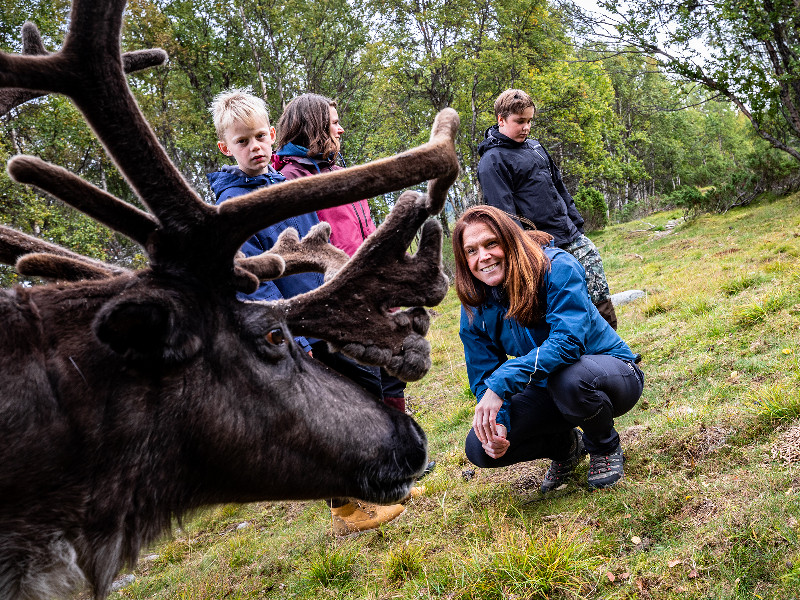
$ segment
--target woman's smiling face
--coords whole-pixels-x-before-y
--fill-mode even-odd
[[[485,284],[491,286],[497,286],[503,283],[506,271],[506,261],[505,254],[497,237],[489,226],[482,222],[476,222],[465,226],[463,233],[463,247],[469,268],[474,277]]]

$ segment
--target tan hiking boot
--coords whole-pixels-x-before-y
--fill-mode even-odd
[[[423,495],[426,489],[424,485],[416,486],[410,488],[409,492],[404,498],[400,500],[400,504],[404,504]]]
[[[386,506],[352,500],[342,507],[331,508],[333,530],[336,535],[346,535],[375,528],[396,518],[405,510],[404,506],[398,504]]]

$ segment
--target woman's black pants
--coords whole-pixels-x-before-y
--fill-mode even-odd
[[[475,466],[487,468],[506,466],[520,462],[543,458],[562,460],[568,457],[573,439],[571,432],[574,427],[582,428],[585,448],[591,454],[608,454],[613,452],[619,444],[619,436],[614,427],[614,418],[626,413],[636,404],[642,394],[644,375],[637,365],[608,355],[585,355],[575,363],[549,376],[546,388],[532,384],[511,397],[509,406],[510,426],[508,437],[510,445],[505,455],[498,459],[493,459],[486,455],[474,431],[470,430],[465,443],[466,456]]]

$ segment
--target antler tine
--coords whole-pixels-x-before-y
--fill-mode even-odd
[[[157,220],[147,213],[120,200],[87,182],[63,168],[51,165],[33,156],[16,156],[9,161],[8,172],[15,181],[33,185],[57,197],[112,229],[121,232],[146,248],[150,237],[158,226]]]
[[[23,25],[21,34],[22,42],[22,54],[32,56],[46,56],[50,54],[44,47],[38,30],[33,23],[27,22]],[[4,89],[0,91],[0,115],[6,113],[13,108],[29,100],[46,94],[46,92],[18,89]]]
[[[36,253],[23,256],[16,262],[16,269],[19,274],[30,276],[35,276],[62,281],[77,281],[91,279],[105,279],[127,271],[123,270],[112,271],[101,264],[92,264],[85,259],[79,260],[62,256],[55,256],[50,254]]]
[[[422,223],[428,218],[428,196],[417,192],[407,191],[402,194],[394,208],[382,225],[362,245],[356,253],[334,278],[315,290],[282,302],[289,326],[296,335],[311,335],[326,340],[334,347],[365,363],[385,365],[390,372],[405,380],[418,380],[430,368],[429,347],[422,337],[427,331],[429,321],[426,311],[420,307],[438,304],[446,295],[448,282],[441,270],[441,226],[433,219],[425,223],[418,252],[413,256],[406,253],[405,249]],[[390,312],[394,306],[415,306],[405,311]]]
[[[459,173],[458,162],[456,158],[456,168],[436,179],[429,181],[427,192],[429,199],[427,210],[430,215],[437,214],[443,209],[449,188],[455,181]],[[445,110],[437,114],[432,127],[431,141],[438,138],[455,140],[460,122],[458,114],[453,110]]]
[[[273,279],[298,273],[312,271],[324,273],[326,281],[332,277],[349,261],[349,255],[329,243],[331,229],[329,223],[321,222],[313,227],[301,241],[296,230],[290,227],[280,234],[276,243],[269,251],[257,256],[237,260],[237,265],[246,269],[262,280]]]
[[[164,64],[167,59],[167,53],[160,49],[150,49],[128,52],[122,54],[124,72],[129,73]],[[0,90],[0,115],[6,114],[11,109],[33,99],[47,94],[49,92],[11,88]],[[22,27],[22,56],[49,56],[50,54],[44,47],[37,27],[32,22],[26,22]]]
[[[167,61],[168,57],[167,53],[163,49],[157,48],[147,49],[126,52],[122,54],[123,69],[125,73],[130,73],[142,70],[156,66],[161,66]]]
[[[40,239],[0,225],[0,262],[12,265],[16,263],[20,274],[41,276],[65,280],[78,280],[88,277],[92,278],[107,277],[130,272],[128,270],[82,256]],[[37,257],[29,262],[25,262],[29,257]],[[49,260],[51,264],[46,264]]]
[[[47,56],[25,56],[0,54],[0,86],[62,93],[72,99],[140,198],[156,216],[164,229],[177,237],[187,236],[198,228],[190,226],[203,222],[209,223],[216,212],[214,208],[204,203],[170,161],[138,107],[127,85],[120,50],[120,36],[125,0],[73,0],[70,28],[61,51]],[[128,62],[132,65],[140,65],[147,55],[130,55]],[[186,246],[174,238],[169,250]]]
[[[21,38],[23,51],[23,55],[48,55],[49,53],[44,46],[39,31],[35,24],[27,20],[23,25],[21,31]]]
[[[365,197],[371,197],[436,178],[441,178],[442,184],[432,183],[437,191],[449,178],[457,176],[459,167],[454,145],[455,134],[458,126],[458,114],[448,107],[439,113],[430,142],[395,156],[323,175],[291,181],[280,185],[267,187],[227,201],[218,207],[222,221],[220,225],[228,234],[227,240],[234,252],[252,233],[254,228],[262,229],[288,217],[338,205]],[[433,203],[426,210],[426,215],[437,209]]]

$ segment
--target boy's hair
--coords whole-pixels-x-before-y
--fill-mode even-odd
[[[268,127],[270,122],[268,109],[264,100],[252,94],[248,88],[233,88],[217,94],[210,107],[216,132],[219,140],[224,142],[225,132],[236,122],[243,122],[247,127],[252,127],[258,118],[264,120]]]
[[[307,93],[296,97],[289,102],[277,123],[277,136],[276,147],[279,149],[291,142],[308,150],[307,156],[311,157],[319,155],[326,157],[336,151],[337,145],[330,132],[330,107],[337,108],[337,103],[328,97],[317,94]]]
[[[498,96],[494,104],[494,109],[496,117],[501,117],[506,118],[511,114],[522,114],[528,107],[533,107],[535,117],[536,111],[536,107],[532,99],[525,91],[517,89],[507,89]]]
[[[483,223],[492,231],[505,255],[506,267],[505,277],[502,285],[509,302],[508,318],[512,318],[525,326],[531,326],[543,318],[546,306],[539,294],[546,273],[550,268],[550,263],[541,246],[549,242],[545,236],[532,236],[515,223],[504,211],[488,205],[477,205],[465,211],[455,224],[452,234],[452,240],[456,269],[455,281],[457,294],[471,323],[473,316],[473,310],[486,302],[488,295],[487,286],[476,279],[470,270],[463,244],[464,232],[467,226],[477,223]]]

